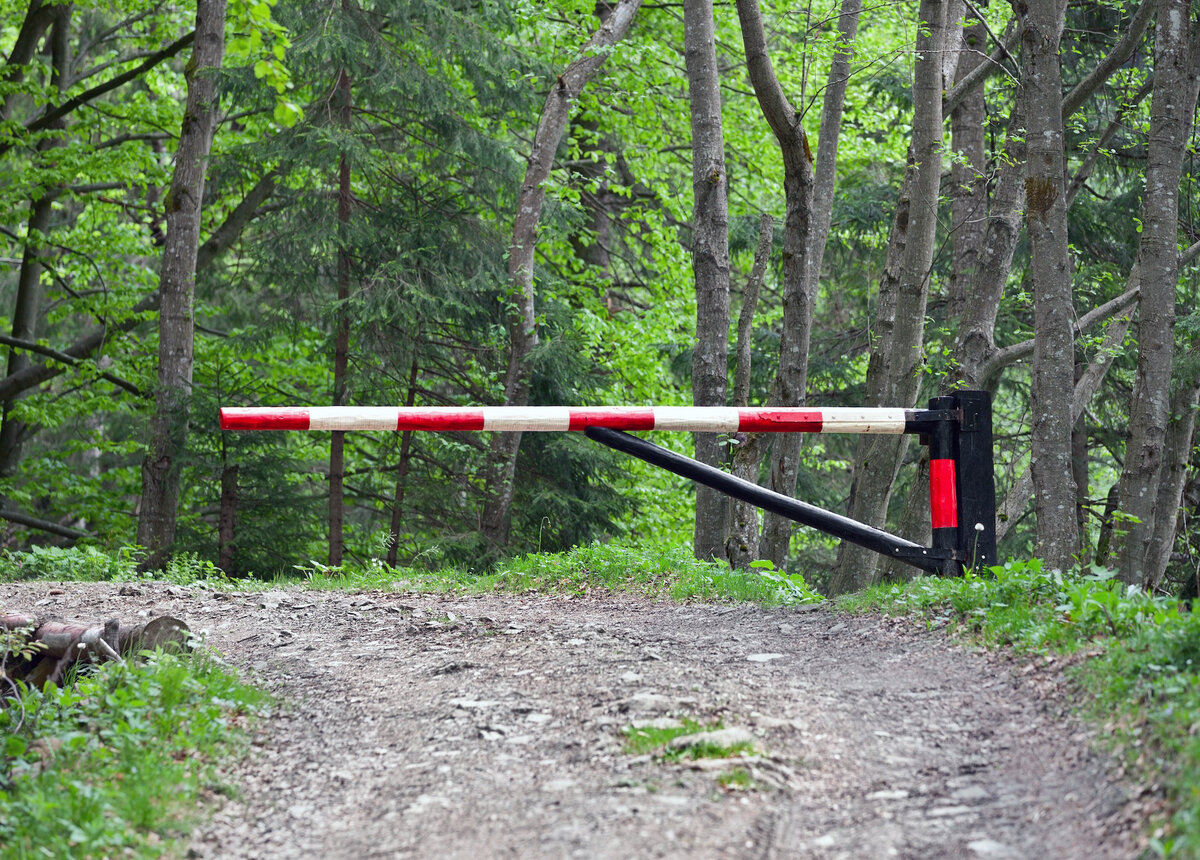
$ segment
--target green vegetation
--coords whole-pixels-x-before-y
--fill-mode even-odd
[[[953,579],[920,578],[905,585],[880,585],[838,602],[841,607],[856,612],[875,610],[920,618],[929,626],[956,631],[989,646],[1003,645],[1031,655],[1074,655],[1068,673],[1084,693],[1083,714],[1111,740],[1113,752],[1126,761],[1132,772],[1163,786],[1172,812],[1156,831],[1151,847],[1160,857],[1200,858],[1200,618],[1177,600],[1152,596],[1116,581],[1112,572],[1099,568],[1069,573],[1044,570],[1037,560],[1014,563]]]
[[[0,858],[159,856],[170,841],[184,835],[199,801],[231,789],[222,782],[219,765],[244,747],[249,721],[264,712],[265,695],[241,682],[212,655],[199,651],[189,654],[147,653],[142,663],[100,665],[62,689],[50,685],[40,691],[18,684],[18,694],[0,701]]]
[[[753,752],[753,744],[741,742],[730,745],[724,745],[718,742],[706,743],[694,743],[681,747],[670,747],[671,741],[683,736],[717,732],[723,728],[723,724],[719,721],[704,726],[693,718],[682,718],[678,726],[664,727],[644,726],[638,727],[630,726],[623,729],[624,751],[632,755],[656,754],[658,760],[664,762],[675,762],[685,759],[691,760],[704,759],[723,759]]]
[[[481,573],[455,566],[430,571],[412,568],[391,568],[377,561],[331,569],[315,561],[301,568],[313,588],[350,590],[402,588],[415,591],[532,592],[580,596],[596,592],[624,592],[657,599],[715,602],[752,602],[771,607],[823,601],[823,597],[809,588],[801,575],[777,572],[767,563],[757,563],[751,571],[733,571],[726,563],[697,561],[687,548],[673,547],[643,548],[624,543],[591,544],[560,553],[535,553],[497,561],[490,571]]]

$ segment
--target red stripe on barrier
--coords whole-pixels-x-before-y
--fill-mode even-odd
[[[931,525],[933,529],[958,527],[955,460],[950,459],[930,459],[930,501]]]
[[[570,410],[569,430],[575,431],[591,427],[601,427],[622,430],[653,430],[655,421],[653,408],[642,409],[574,409]]]
[[[474,431],[484,429],[484,414],[482,409],[443,409],[433,408],[427,409],[407,408],[398,414],[396,430]]]
[[[267,412],[251,408],[221,408],[220,413],[220,426],[222,430],[308,430],[310,422],[308,409],[280,409]]]
[[[823,416],[820,410],[808,411],[740,410],[738,432],[751,432],[755,431],[776,432],[783,430],[798,432],[820,433],[823,427]]]

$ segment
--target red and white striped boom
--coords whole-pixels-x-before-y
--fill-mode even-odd
[[[220,425],[223,430],[253,430],[399,431],[410,430],[457,431],[580,431],[592,427],[637,431],[662,430],[701,432],[784,432],[878,434],[900,434],[909,431],[920,411],[897,408],[793,408],[651,407],[344,407],[221,408]]]

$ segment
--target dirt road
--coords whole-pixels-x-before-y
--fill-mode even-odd
[[[829,611],[651,603],[634,599],[428,596],[397,593],[333,594],[298,590],[229,594],[157,584],[67,585],[58,596],[42,583],[0,586],[0,606],[79,619],[136,618],[139,612],[176,615],[207,634],[207,642],[273,690],[285,704],[257,741],[255,755],[231,777],[243,787],[194,837],[188,855],[197,858],[689,858],[1131,858],[1142,838],[1129,787],[1116,782],[1056,693],[1053,671],[971,652],[887,619],[849,617]],[[622,730],[641,721],[684,716],[753,732],[759,753],[738,763],[755,781],[752,790],[722,789],[715,770],[624,752]]]

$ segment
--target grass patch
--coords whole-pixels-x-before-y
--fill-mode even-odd
[[[739,767],[733,768],[718,775],[717,784],[727,791],[747,791],[754,790],[757,786],[747,769]]]
[[[240,681],[212,656],[202,652],[182,655],[153,652],[141,664],[106,664],[92,668],[68,687],[36,690],[17,684],[18,694],[0,701],[0,856],[6,860],[57,857],[159,857],[173,840],[183,836],[196,812],[197,801],[213,793],[229,791],[219,777],[219,764],[245,749],[247,722],[265,709],[265,695]]]
[[[922,619],[929,627],[945,627],[991,646],[1004,645],[1023,653],[1076,655],[1069,675],[1088,695],[1081,713],[1112,739],[1112,750],[1142,781],[1163,786],[1171,813],[1156,826],[1150,845],[1156,857],[1200,858],[1200,617],[1173,599],[1149,596],[1116,580],[1111,571],[1095,568],[1081,572],[1045,571],[1037,560],[1007,565],[953,579],[920,578],[906,584],[878,586],[838,602],[848,611],[880,611]]]
[[[708,743],[703,742],[691,744],[685,747],[670,747],[671,742],[679,737],[716,732],[724,728],[720,721],[705,726],[693,719],[682,718],[679,726],[658,728],[651,726],[636,727],[632,725],[621,730],[624,738],[623,749],[629,755],[654,755],[659,762],[675,762],[683,760],[712,759],[723,759],[754,752],[753,743],[738,743],[727,745],[716,742]]]
[[[431,571],[407,568],[390,568],[378,562],[331,569],[317,563],[302,569],[311,588],[355,590],[403,588],[410,591],[486,593],[494,592],[537,593],[581,596],[593,593],[622,592],[658,599],[712,602],[751,602],[770,607],[820,602],[824,597],[809,589],[802,576],[775,571],[767,564],[749,571],[732,571],[727,564],[697,561],[687,548],[647,548],[614,543],[595,543],[562,553],[538,553],[502,560],[489,572],[478,573],[454,568]]]

